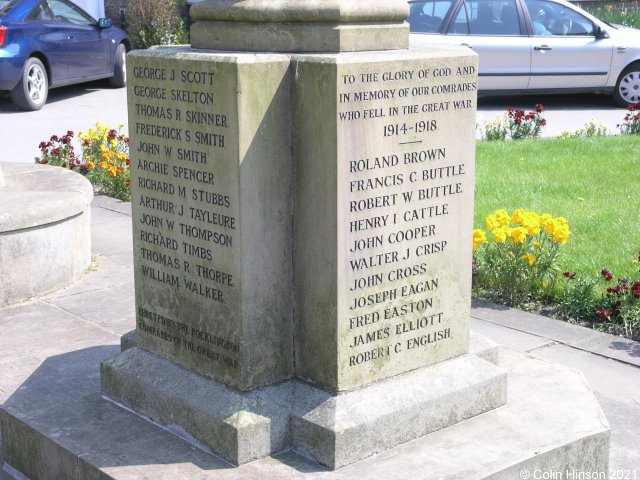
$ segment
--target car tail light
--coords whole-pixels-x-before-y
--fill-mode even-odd
[[[0,26],[0,46],[1,48],[4,44],[6,36],[7,30],[8,29],[4,26]]]

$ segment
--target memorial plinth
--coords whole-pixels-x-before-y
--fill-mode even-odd
[[[507,398],[507,374],[495,365],[468,353],[472,254],[471,249],[478,56],[465,47],[409,49],[406,1],[217,1],[202,2],[193,7],[192,47],[162,47],[128,55],[129,128],[132,148],[132,192],[137,328],[120,355],[101,363],[103,394],[238,465],[290,448],[334,470],[504,405]]]

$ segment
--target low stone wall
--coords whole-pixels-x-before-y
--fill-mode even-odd
[[[0,190],[0,293],[0,307],[21,302],[66,286],[79,278],[87,269],[91,260],[90,206],[93,196],[92,185],[79,174],[57,167],[6,163],[2,165],[5,184]]]

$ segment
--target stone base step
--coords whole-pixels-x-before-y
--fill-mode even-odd
[[[101,396],[99,364],[115,353],[113,347],[96,347],[49,358],[0,408],[0,424],[4,462],[31,479],[123,480],[238,479],[260,478],[385,479],[515,479],[525,470],[533,477],[534,472],[606,472],[608,467],[609,445],[609,426],[592,392],[581,373],[503,348],[498,349],[498,365],[507,372],[509,379],[509,396],[507,405],[334,471],[329,470],[291,450],[237,467],[189,443],[165,429],[119,407]]]

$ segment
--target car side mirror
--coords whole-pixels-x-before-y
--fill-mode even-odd
[[[608,32],[601,27],[597,25],[595,35],[596,39],[605,39],[610,38]]]
[[[98,21],[97,26],[102,29],[106,29],[112,27],[112,20],[108,18],[100,18]]]

